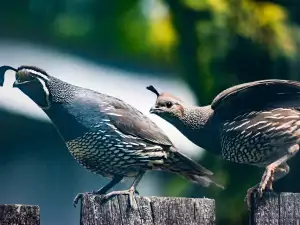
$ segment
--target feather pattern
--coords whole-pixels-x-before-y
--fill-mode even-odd
[[[221,117],[227,119],[233,118],[238,115],[247,112],[252,111],[272,108],[279,107],[291,108],[300,107],[300,82],[287,80],[269,79],[271,80],[264,80],[247,83],[234,86],[225,90],[215,97],[211,105],[212,109]]]
[[[105,96],[105,101],[111,106],[106,112],[106,114],[110,120],[121,132],[135,136],[149,141],[153,143],[168,146],[172,146],[172,142],[170,140],[158,126],[147,117],[139,111],[131,106],[132,105],[127,104],[119,99],[109,96]]]
[[[289,146],[300,141],[300,113],[298,110],[281,108],[277,108],[269,111],[259,111],[241,114],[232,120],[229,120],[224,123],[221,129],[221,137],[222,157],[228,160],[241,163],[254,164],[265,166],[274,161],[281,154],[285,154],[285,146]]]

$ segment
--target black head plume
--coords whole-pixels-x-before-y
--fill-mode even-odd
[[[155,89],[153,85],[150,85],[145,88],[156,94],[158,96],[156,97],[160,96],[160,95],[156,88]]]
[[[19,67],[18,67],[17,71],[21,71],[23,69],[35,71],[37,72],[48,76],[47,72],[44,70],[38,67],[34,66],[27,65],[23,65]]]
[[[0,69],[0,86],[3,86],[4,82],[4,76],[6,71],[8,70],[12,70],[16,72],[18,70],[14,68],[13,67],[4,65],[5,66],[1,66]]]

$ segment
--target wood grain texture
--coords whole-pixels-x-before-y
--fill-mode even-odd
[[[282,193],[278,194],[276,193],[266,192],[261,200],[256,199],[256,194],[253,195],[252,200],[252,207],[250,215],[250,225],[300,225],[300,193]]]
[[[133,210],[128,207],[128,196],[118,196],[105,203],[100,204],[100,196],[85,195],[81,205],[81,213],[80,224],[83,225],[201,225],[215,225],[215,201],[211,199],[201,198],[198,199],[194,198],[180,198],[158,197],[135,197],[138,206],[138,210]]]
[[[20,205],[16,204],[17,205],[0,205],[0,225],[40,225],[40,210],[39,206],[24,205]]]

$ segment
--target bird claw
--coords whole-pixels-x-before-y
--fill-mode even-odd
[[[250,211],[251,205],[251,195],[253,192],[254,191],[257,189],[257,186],[255,186],[253,187],[248,189],[247,192],[246,196],[244,200],[246,202],[248,210]]]
[[[84,195],[87,194],[93,194],[93,192],[88,192],[84,193],[78,193],[75,197],[73,201],[73,205],[76,209],[76,205],[77,205],[79,200],[82,200]]]
[[[83,196],[83,193],[78,193],[75,197],[73,201],[73,205],[75,209],[76,208],[76,204],[77,205],[79,200],[82,200]]]
[[[257,190],[258,196],[260,199],[262,198],[264,189],[261,187],[260,186]]]
[[[267,168],[264,173],[260,183],[257,185],[253,187],[248,189],[247,192],[246,196],[244,200],[246,203],[249,211],[251,207],[251,194],[256,190],[258,194],[258,198],[261,199],[263,196],[263,192],[267,190],[273,191],[273,187],[272,186],[274,179],[274,174],[275,168],[271,167],[267,167]]]
[[[265,190],[259,190],[259,188],[257,188],[257,184],[256,186],[248,189],[246,196],[244,200],[246,202],[248,210],[250,211],[251,209],[251,196],[254,191],[257,191],[257,193],[256,197],[260,200],[262,199],[263,194],[267,192],[271,192],[273,191],[272,187],[266,187]]]
[[[75,209],[76,207],[76,206],[78,203],[78,201],[83,199],[83,197],[84,193],[78,193],[75,197],[73,201],[73,205]]]
[[[274,178],[274,174],[275,168],[273,167],[267,167],[264,173],[260,183],[258,189],[257,188],[259,198],[262,198],[263,192],[266,188],[267,189],[273,190],[272,185]]]
[[[129,206],[135,210],[137,209],[137,204],[134,197],[134,193],[136,193],[136,190],[133,188],[131,188],[127,190],[117,191],[113,191],[107,194],[102,196],[101,201],[103,203],[107,202],[110,199],[115,196],[120,195],[128,195],[129,197]]]

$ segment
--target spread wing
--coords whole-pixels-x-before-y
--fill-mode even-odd
[[[300,107],[300,82],[287,80],[270,79],[268,80],[262,80],[243,84],[237,85],[225,90],[215,97],[211,105],[212,109],[221,116],[226,117],[234,116],[240,113],[255,110],[259,110],[263,108],[272,107],[284,107],[289,108]]]
[[[168,146],[172,146],[173,144],[160,128],[151,120],[139,111],[133,107],[118,99],[114,98],[110,98],[109,104],[112,106],[108,112],[106,112],[108,117],[115,126],[122,132],[126,134],[141,138],[156,144]]]

